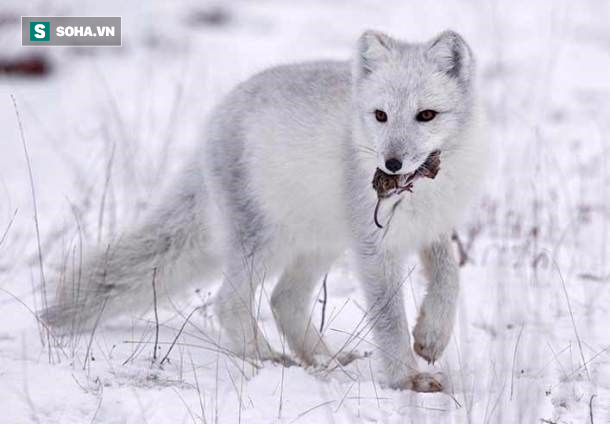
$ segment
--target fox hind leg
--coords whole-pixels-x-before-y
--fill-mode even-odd
[[[215,310],[221,325],[228,339],[230,349],[237,355],[259,360],[269,360],[283,362],[290,366],[289,358],[274,351],[257,323],[258,317],[258,305],[255,300],[258,287],[264,283],[265,274],[262,262],[253,255],[249,257],[243,256],[228,260],[222,284],[215,301]]]
[[[314,307],[313,293],[315,288],[321,281],[332,261],[316,255],[299,255],[284,271],[272,293],[271,300],[271,307],[278,326],[292,352],[307,365],[316,365],[316,357],[320,355],[328,357],[330,352],[315,325],[312,318]]]

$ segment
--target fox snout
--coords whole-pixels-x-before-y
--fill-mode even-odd
[[[388,142],[382,143],[378,148],[378,168],[389,174],[407,174],[412,172],[420,166],[426,158],[429,152],[426,152],[427,148],[405,137],[395,138],[391,138]]]
[[[380,158],[378,167],[388,174],[407,174],[414,171],[423,163],[427,156],[428,155],[416,155],[415,157],[407,156],[404,157],[396,155],[388,155]]]

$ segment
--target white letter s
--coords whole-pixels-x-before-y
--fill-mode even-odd
[[[44,38],[45,36],[45,25],[41,24],[36,24],[34,27],[35,32],[34,36],[37,38]]]

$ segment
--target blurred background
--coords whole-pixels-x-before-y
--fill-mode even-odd
[[[607,136],[610,130],[610,1],[445,1],[441,2],[345,0],[327,1],[30,1],[4,0],[0,7],[0,312],[0,408],[15,422],[349,422],[495,422],[610,423],[610,246],[610,143]],[[132,223],[152,204],[195,144],[201,141],[204,118],[233,86],[259,70],[276,64],[317,59],[350,59],[359,33],[368,28],[383,30],[403,40],[422,41],[449,27],[461,33],[470,44],[478,61],[479,89],[489,123],[489,141],[493,154],[484,192],[457,233],[467,260],[463,268],[460,316],[454,339],[439,365],[451,379],[451,396],[398,393],[381,388],[366,365],[354,365],[358,384],[338,374],[319,376],[303,369],[266,368],[250,377],[218,366],[218,356],[181,346],[180,363],[152,372],[146,352],[137,356],[128,341],[149,339],[151,323],[131,320],[70,343],[72,355],[51,355],[52,349],[38,339],[39,327],[32,313],[41,306],[37,229],[45,266],[58,255],[68,260],[80,242],[101,243]],[[21,47],[20,16],[122,16],[123,47]],[[329,276],[329,310],[337,314],[326,336],[340,344],[362,316],[360,296],[346,257]],[[414,260],[414,272],[406,292],[410,322],[426,287]],[[179,313],[168,327],[165,340],[170,341],[182,322]],[[186,302],[195,305],[208,302],[210,296],[197,291]],[[22,124],[32,172],[31,183],[16,110]],[[105,360],[91,363],[92,350]],[[202,316],[214,332],[213,316]]]

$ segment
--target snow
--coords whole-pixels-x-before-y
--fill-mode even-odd
[[[3,130],[0,161],[0,241],[0,284],[0,410],[6,423],[167,423],[372,422],[571,423],[610,423],[610,279],[609,248],[610,150],[606,135],[610,127],[610,80],[606,77],[610,64],[610,5],[604,1],[422,2],[324,1],[194,2],[59,1],[28,5],[10,0],[0,5],[0,15],[102,15],[123,16],[123,48],[20,48],[18,22],[0,24],[1,57],[14,57],[35,51],[52,59],[53,73],[43,78],[0,77],[0,120]],[[311,59],[348,57],[358,33],[367,28],[383,29],[403,39],[423,40],[448,27],[460,31],[471,44],[479,62],[480,90],[490,122],[490,141],[494,155],[485,191],[459,232],[471,259],[462,270],[459,316],[452,341],[442,359],[434,367],[421,363],[423,369],[444,371],[449,377],[449,394],[420,394],[384,389],[368,327],[362,321],[364,303],[347,256],[329,274],[325,334],[332,345],[374,352],[371,357],[354,362],[344,369],[312,369],[243,363],[217,347],[222,338],[208,305],[213,284],[161,308],[158,359],[153,363],[155,325],[153,314],[120,317],[104,323],[94,332],[66,338],[49,349],[33,313],[42,303],[30,183],[11,95],[16,97],[31,158],[46,273],[51,275],[55,257],[73,258],[79,247],[78,221],[85,241],[93,243],[134,223],[200,137],[203,118],[233,85],[269,65]],[[404,288],[409,322],[413,323],[426,286],[414,257],[407,266],[414,269]],[[279,350],[282,346],[264,295],[260,317],[264,331]],[[198,307],[163,365],[159,365],[189,313]],[[222,16],[207,25],[193,18],[213,11]],[[319,323],[320,303],[312,316]],[[113,167],[106,171],[114,148]]]

